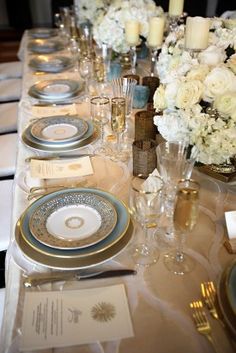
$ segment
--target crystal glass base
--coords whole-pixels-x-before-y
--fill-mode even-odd
[[[176,250],[175,250],[164,255],[164,264],[167,269],[171,272],[178,275],[183,275],[187,273],[189,273],[194,269],[195,263],[193,259],[189,256],[184,253],[183,256],[176,256]]]
[[[144,266],[147,267],[153,265],[158,261],[159,257],[159,253],[158,249],[151,245],[147,245],[143,243],[139,243],[141,244],[136,244],[134,248],[133,249],[132,256],[134,261],[136,265]]]

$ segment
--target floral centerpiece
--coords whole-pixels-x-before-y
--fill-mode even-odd
[[[141,25],[141,36],[146,38],[148,34],[149,26],[148,22],[150,17],[163,15],[163,9],[157,6],[153,0],[117,0],[113,1],[103,19],[100,18],[94,22],[93,31],[94,40],[99,44],[106,44],[113,49],[116,53],[126,53],[129,51],[129,47],[126,43],[125,38],[125,23],[127,20],[134,19],[139,21]]]
[[[102,19],[106,13],[112,1],[113,0],[95,0],[91,1],[85,0],[74,0],[74,3],[76,12],[78,19],[79,24],[87,22],[89,22],[93,25],[94,21]]]
[[[175,34],[171,33],[167,38],[163,47],[157,66],[161,81],[160,85],[156,91],[154,97],[154,106],[157,112],[154,121],[163,137],[169,141],[178,140],[182,140],[198,147],[199,151],[198,161],[207,164],[219,164],[224,163],[235,155],[236,145],[236,54],[232,54],[229,58],[227,51],[230,46],[234,50],[234,42],[235,38],[231,35],[230,30],[226,29],[228,33],[224,41],[219,33],[220,26],[211,36],[210,43],[208,48],[197,55],[193,57],[183,47],[183,27],[181,26]],[[222,41],[214,40],[218,34]],[[162,113],[158,115],[161,110]]]

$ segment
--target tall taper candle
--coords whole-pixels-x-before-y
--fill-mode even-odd
[[[210,19],[197,16],[195,17],[188,17],[187,20],[186,24],[185,43],[185,47],[186,49],[199,50],[207,49],[209,37]]]
[[[184,0],[169,0],[169,8],[168,10],[169,16],[178,16],[182,15],[184,6]]]
[[[136,46],[139,42],[139,37],[140,25],[138,21],[136,20],[130,20],[125,23],[125,38],[127,42],[130,46]]]
[[[155,48],[157,48],[161,46],[162,45],[164,29],[165,20],[164,17],[152,17],[149,22],[149,31],[147,41],[149,46]]]

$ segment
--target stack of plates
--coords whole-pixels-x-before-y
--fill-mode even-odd
[[[41,54],[46,53],[52,53],[64,49],[64,45],[61,41],[57,40],[49,40],[51,41],[44,39],[33,39],[35,40],[31,40],[28,45],[28,48],[31,52]]]
[[[69,100],[76,98],[83,88],[83,83],[73,80],[65,79],[57,79],[53,80],[40,81],[29,88],[28,94],[32,97],[41,101],[50,103],[51,102],[58,103],[63,102],[63,103]]]
[[[37,38],[41,39],[48,38],[55,36],[59,33],[58,32],[56,29],[46,28],[36,28],[28,30],[28,32],[29,36],[33,38]]]
[[[93,123],[90,121],[81,119],[77,116],[54,116],[42,118],[31,124],[25,130],[22,135],[22,140],[27,146],[39,151],[52,152],[65,152],[72,151],[85,146],[95,141],[97,137],[97,132],[94,128]]]
[[[221,311],[224,318],[224,321],[236,339],[236,261],[234,260],[226,269],[223,273],[220,279],[218,287],[218,299]]]
[[[47,72],[55,73],[60,72],[69,68],[73,65],[72,61],[70,58],[62,56],[53,56],[55,57],[43,55],[40,55],[30,60],[29,65],[33,70]]]
[[[133,227],[128,211],[124,204],[112,194],[98,189],[88,188],[78,188],[76,189],[66,189],[49,194],[39,199],[29,206],[18,222],[16,228],[16,241],[25,256],[37,263],[49,267],[62,269],[72,269],[90,267],[102,263],[118,254],[127,245],[130,240],[132,235]]]

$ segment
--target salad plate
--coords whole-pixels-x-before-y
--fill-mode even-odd
[[[28,48],[32,53],[43,54],[47,54],[62,50],[64,49],[64,45],[61,41],[57,40],[39,39],[32,39],[28,44]]]
[[[71,58],[64,56],[57,56],[43,55],[39,55],[36,57],[32,58],[29,62],[29,67],[34,70],[37,71],[49,72],[54,73],[60,72],[64,70],[68,69],[73,66],[73,62],[72,62]]]
[[[48,38],[55,36],[57,36],[58,32],[56,29],[48,28],[35,28],[28,30],[28,32],[29,36],[33,38],[37,38],[41,39]]]

